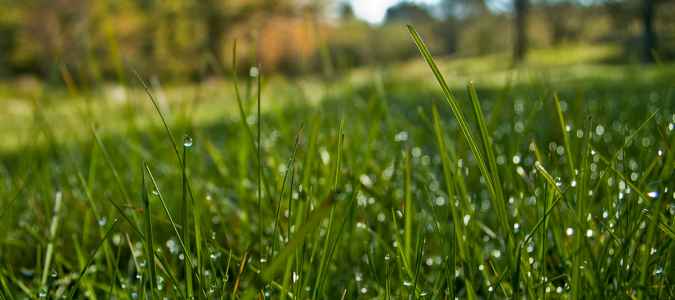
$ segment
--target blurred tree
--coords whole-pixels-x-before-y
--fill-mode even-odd
[[[486,16],[492,14],[488,8],[486,0],[441,0],[440,4],[445,10],[447,14],[457,19],[468,19],[476,17]]]
[[[654,31],[653,23],[655,11],[655,5],[658,0],[642,0],[643,2],[642,14],[643,32],[643,39],[642,60],[645,62],[654,62],[654,57],[651,51],[654,51],[656,47],[656,35]]]
[[[515,19],[516,27],[514,46],[514,62],[518,62],[523,61],[525,56],[527,43],[526,30],[526,25],[527,11],[528,5],[527,0],[514,0]]]
[[[248,19],[255,13],[262,14],[285,11],[286,1],[262,0],[256,0],[229,2],[220,0],[199,0],[197,3],[197,13],[202,19],[204,23],[207,37],[205,48],[221,66],[223,65],[224,43],[223,39],[227,31],[235,24]]]
[[[340,2],[339,4],[338,11],[340,18],[343,22],[350,22],[354,20],[355,18],[355,14],[353,9],[350,3],[344,2]]]
[[[424,22],[428,22],[432,20],[432,16],[426,8],[424,8],[417,4],[409,2],[404,2],[388,8],[385,15],[385,19],[384,19],[386,23],[401,22],[419,23]]]
[[[551,41],[553,45],[559,45],[565,42],[572,42],[578,40],[582,28],[585,20],[583,11],[583,7],[574,2],[568,1],[546,0],[539,5],[540,10],[547,20],[546,24],[550,26]]]

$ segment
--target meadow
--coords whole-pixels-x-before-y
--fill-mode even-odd
[[[251,64],[249,74],[233,72],[234,80],[209,80],[196,84],[163,86],[152,76],[121,67],[117,83],[82,84],[61,64],[43,81],[1,85],[0,206],[0,299],[398,299],[646,299],[672,298],[675,275],[675,197],[673,184],[675,112],[672,102],[675,76],[673,63],[610,65],[601,61],[614,53],[613,47],[596,47],[589,50],[534,51],[530,64],[511,68],[507,54],[476,58],[442,57],[434,61],[413,29],[408,30],[421,51],[420,59],[389,66],[353,69],[344,64],[322,73],[287,78]]]

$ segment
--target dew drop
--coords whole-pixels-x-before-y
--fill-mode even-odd
[[[156,186],[153,186],[153,188],[152,193],[156,195],[160,194],[158,192],[158,190]]]
[[[193,142],[192,138],[186,135],[184,137],[184,146],[188,147],[192,146]]]
[[[56,270],[54,269],[52,269],[51,273],[51,277],[54,278],[58,275]]]
[[[107,222],[107,218],[106,217],[102,217],[98,222],[99,226],[105,226]]]

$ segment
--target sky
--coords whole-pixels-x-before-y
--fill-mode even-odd
[[[386,10],[390,7],[405,1],[403,0],[349,0],[356,16],[361,19],[365,20],[372,24],[377,24],[382,22],[385,16]],[[409,0],[406,2],[409,2],[432,5],[437,3],[441,0]]]

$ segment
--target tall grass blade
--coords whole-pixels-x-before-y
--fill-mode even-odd
[[[110,290],[108,294],[107,300],[111,300],[114,291],[116,278],[119,267],[118,268],[121,254],[121,251],[123,243],[120,236],[120,239],[117,252],[117,253],[113,268],[113,272],[111,277]]]
[[[341,234],[354,208],[358,193],[360,190],[361,183],[355,188],[353,193],[352,198],[349,202],[343,218],[339,229],[326,258],[326,265],[330,264],[330,262],[340,241]],[[323,286],[327,272],[327,267],[322,269],[322,273],[318,274],[319,288],[315,292],[319,298],[319,294],[323,292]]]
[[[322,116],[320,110],[313,119],[311,132],[309,142],[307,146],[307,150],[303,164],[302,179],[301,183],[303,190],[309,190],[309,182],[312,170],[312,166],[316,152],[316,146],[320,130],[321,120]]]
[[[155,295],[157,288],[157,276],[154,253],[154,247],[152,225],[150,213],[150,205],[147,186],[145,174],[146,172],[146,165],[143,161],[142,168],[142,201],[144,205],[144,209],[146,236],[146,254],[148,259],[148,263],[147,265],[149,269],[148,276],[150,276],[151,294],[152,299],[155,299],[156,295]]]
[[[375,288],[378,295],[378,299],[383,300],[380,284],[377,274],[375,263],[375,260],[373,259],[372,252],[369,247],[367,242],[364,242],[364,247],[368,258],[368,262],[369,270],[371,271],[371,275],[373,276],[375,284]]]
[[[405,156],[405,182],[404,189],[405,193],[404,220],[404,247],[405,251],[408,255],[412,255],[411,249],[412,239],[412,220],[413,212],[411,190],[411,182],[410,151],[407,147],[406,149]],[[412,256],[404,258],[410,261],[412,260]]]
[[[274,225],[273,244],[272,248],[273,258],[276,250],[277,236],[279,232],[279,220],[281,212],[281,204],[287,177],[288,173],[292,170],[291,166],[293,161],[294,156],[302,131],[303,124],[301,124],[299,132],[296,136],[296,140],[291,153],[284,176],[282,183],[281,189],[279,193],[278,205],[276,211],[276,215]],[[292,185],[291,187],[291,195],[292,193]],[[289,213],[291,211],[289,208]]]
[[[183,238],[181,238],[181,234],[178,232],[178,227],[173,220],[169,212],[160,190],[157,186],[157,184],[149,168],[146,163],[146,170],[154,187],[153,193],[157,192],[156,193],[161,202],[165,212],[168,218],[168,223],[171,224],[175,234],[182,248],[185,252],[186,282],[186,288],[192,286],[192,276],[189,276],[189,281],[187,275],[192,273],[187,272],[194,272],[194,265],[191,258],[189,254],[189,247],[185,241],[184,243],[184,238],[189,244],[190,237],[189,226],[189,222],[183,222],[181,228],[183,231]],[[187,197],[184,197],[183,201],[183,205],[187,205]],[[187,297],[192,297],[192,293],[187,293],[190,295]],[[191,284],[187,285],[188,280]],[[187,233],[185,228],[188,228]]]
[[[427,198],[427,202],[429,206],[433,218],[436,235],[440,243],[440,248],[442,259],[445,263],[447,267],[448,261],[445,251],[444,235],[441,232],[441,231],[438,219],[426,186],[425,185],[425,190]],[[448,267],[444,268],[445,272],[445,278],[447,282],[447,286],[451,289],[453,289],[454,285],[451,279],[450,273],[448,271]]]
[[[561,127],[565,145],[565,151],[567,155],[568,164],[569,168],[569,174],[570,178],[576,177],[576,171],[573,160],[572,154],[572,150],[570,146],[570,143],[567,126],[563,116],[562,110],[559,98],[557,91],[554,90],[554,97],[556,105],[558,115]]]
[[[237,39],[234,40],[233,49],[232,65],[233,75],[232,73],[236,97],[239,110],[240,116],[241,125],[244,130],[249,138],[250,144],[251,149],[256,149],[257,147],[253,134],[246,121],[247,116],[244,109],[240,95],[238,86],[237,82],[236,69],[236,51]],[[263,176],[264,187],[266,194],[270,199],[272,201],[270,190],[265,177]],[[260,164],[258,156],[254,156],[255,162],[256,164]],[[260,82],[258,82],[258,89],[260,92]],[[260,121],[258,118],[258,125]],[[261,70],[259,67],[259,73]]]
[[[490,300],[492,299],[494,295],[497,290],[496,286],[501,284],[509,270],[509,266],[506,266],[506,267],[502,273],[499,277],[497,281],[494,285],[495,286],[488,296],[488,298],[486,299]],[[506,294],[505,295],[506,297]]]
[[[402,271],[404,272],[403,277],[404,275],[404,280],[411,280],[415,277],[412,269],[411,262],[406,259],[409,255],[405,252],[404,247],[396,247],[399,257],[402,262]],[[396,225],[396,214],[392,207],[392,218],[394,226],[396,243],[399,245],[403,245],[403,241],[400,235],[398,229]],[[418,289],[413,291],[415,295],[415,297],[419,297],[422,291]]]
[[[56,238],[56,234],[59,222],[59,215],[61,207],[62,193],[61,191],[57,191],[55,196],[55,200],[52,214],[52,218],[50,227],[49,232],[49,241],[47,245],[45,259],[40,286],[44,286],[46,282],[49,272],[54,251],[54,242]]]
[[[24,185],[10,202],[5,208],[1,215],[0,216],[0,220],[1,220],[5,213],[10,209],[13,204],[19,197],[23,191],[26,187],[25,185]]]
[[[106,234],[95,248],[87,262],[85,264],[71,289],[71,290],[66,300],[72,300],[77,290],[80,283],[86,272],[89,268],[89,266],[94,260],[99,249],[105,242],[115,227],[118,222],[117,217],[109,230],[108,230]]]
[[[261,262],[262,262],[267,253],[263,253],[264,246],[263,241],[263,227],[264,229],[263,220],[262,192],[261,188],[263,182],[261,181],[263,173],[262,169],[261,152],[262,145],[261,144],[261,122],[262,122],[260,118],[261,114],[260,112],[261,108],[260,106],[261,100],[260,79],[263,75],[259,74],[257,84],[258,89],[257,102],[257,130],[258,128],[257,137],[257,160],[258,164],[257,175],[259,211],[259,225],[260,241],[259,239]],[[262,70],[259,64],[259,72],[263,71]],[[264,269],[264,264],[262,264],[261,269]]]
[[[623,145],[616,153],[608,163],[605,159],[607,166],[604,171],[599,174],[601,174],[598,180],[598,183],[594,189],[589,201],[591,204],[598,193],[599,188],[604,181],[605,177],[609,174],[609,170],[613,165],[614,163],[622,153],[624,153],[625,149],[635,138],[650,122],[657,114],[659,110],[657,110],[632,134],[626,139]],[[594,150],[592,146],[589,149]]]
[[[185,258],[184,262],[185,282],[185,286],[187,297],[189,298],[193,297],[193,285],[192,281],[194,264],[192,262],[191,257],[191,253],[189,215],[188,193],[187,188],[188,182],[186,173],[183,171],[182,178],[182,196],[181,200],[182,224],[182,233],[183,237],[181,240],[183,250]],[[187,149],[185,141],[188,137],[184,134],[183,152],[182,169],[186,170]]]
[[[409,31],[441,87],[445,96],[453,111],[475,157],[481,173],[485,178],[486,184],[490,197],[493,201],[500,223],[506,234],[507,240],[507,245],[513,249],[514,245],[514,238],[509,226],[506,205],[503,201],[499,201],[502,195],[498,195],[493,183],[495,182],[492,175],[488,171],[485,162],[469,129],[468,124],[461,111],[458,104],[452,95],[444,79],[423,42],[415,30],[410,26],[408,26]],[[506,257],[511,257],[510,254]]]
[[[131,201],[124,186],[115,166],[114,165],[100,137],[98,132],[93,123],[90,123],[90,128],[98,145],[102,152],[107,163],[113,175],[116,184],[126,204],[131,205]],[[134,221],[138,222],[138,221],[134,216]]]
[[[587,167],[589,152],[590,141],[592,134],[592,115],[587,118],[586,140],[584,144],[581,168],[579,173],[580,183],[578,190],[577,197],[578,204],[577,209],[577,219],[580,226],[577,231],[581,233],[586,232],[585,230],[584,221],[586,217],[586,207],[585,205],[587,196],[586,187],[591,174],[587,174]],[[574,256],[572,268],[571,297],[577,299],[583,295],[583,290],[581,278],[582,269],[580,268],[581,264],[585,259],[584,255],[585,253],[581,247],[583,236],[583,234],[577,234],[574,238],[574,247],[579,249]],[[571,149],[567,148],[568,155],[571,160]],[[556,101],[558,102],[556,94]]]
[[[293,237],[269,264],[244,295],[241,299],[251,299],[256,296],[256,291],[264,287],[264,284],[269,283],[272,277],[277,271],[295,251],[303,242],[308,234],[312,231],[316,230],[318,225],[322,222],[324,218],[330,211],[336,200],[336,195],[332,192],[326,199],[313,210],[311,215],[302,227],[297,231]]]
[[[495,194],[498,198],[493,201],[503,202],[503,194],[501,188],[501,183],[495,156],[492,149],[492,140],[488,130],[478,98],[472,81],[468,81],[467,85],[473,108],[476,120],[479,130],[489,169],[495,190]]]

